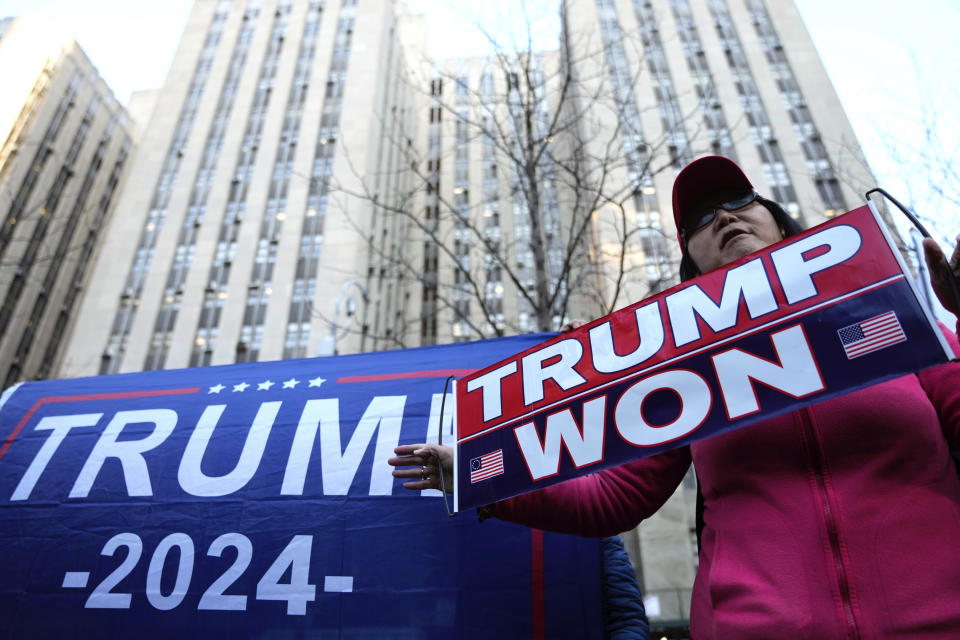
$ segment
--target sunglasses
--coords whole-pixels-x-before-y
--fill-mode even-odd
[[[755,191],[752,190],[744,194],[735,198],[722,202],[716,204],[691,216],[688,221],[684,226],[684,237],[688,238],[701,229],[713,222],[717,215],[719,209],[730,212],[741,209],[749,205],[755,201],[761,196]]]

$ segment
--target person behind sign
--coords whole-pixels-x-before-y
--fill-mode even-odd
[[[960,479],[951,459],[951,449],[960,449],[960,362],[955,361],[857,391],[683,447],[489,505],[480,514],[550,530],[588,536],[605,536],[630,529],[657,511],[676,489],[693,461],[703,498],[699,564],[691,602],[691,631],[694,638],[960,638]],[[708,156],[685,166],[674,183],[673,208],[682,253],[681,276],[684,280],[724,265],[800,231],[799,225],[774,203],[759,196],[738,166],[726,157]],[[391,465],[420,467],[393,471],[411,490],[438,486],[437,459],[446,471],[453,467],[450,448],[422,444],[398,447]],[[960,317],[960,305],[951,295],[947,269],[960,275],[960,244],[949,262],[930,239],[924,244],[935,290],[945,308]],[[955,354],[960,354],[957,337],[944,327],[944,333]]]

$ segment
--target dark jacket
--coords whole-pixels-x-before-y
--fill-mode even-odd
[[[601,539],[604,640],[649,640],[649,626],[642,599],[642,593],[637,582],[633,566],[620,538],[614,536]]]

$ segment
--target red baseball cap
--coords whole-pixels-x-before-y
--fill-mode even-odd
[[[712,193],[742,189],[747,191],[754,188],[744,173],[734,161],[722,156],[712,155],[695,160],[682,169],[675,179],[672,197],[674,218],[677,230],[677,235],[681,250],[685,251],[685,245],[681,235],[682,221],[691,213],[691,209]]]

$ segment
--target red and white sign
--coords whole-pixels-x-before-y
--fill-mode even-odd
[[[901,374],[943,362],[953,357],[933,318],[914,289],[901,258],[872,208],[866,206],[560,336],[457,381],[457,467],[455,492],[459,508],[480,505],[640,457],[650,455]],[[472,460],[502,448],[502,471],[481,481],[465,471]]]

